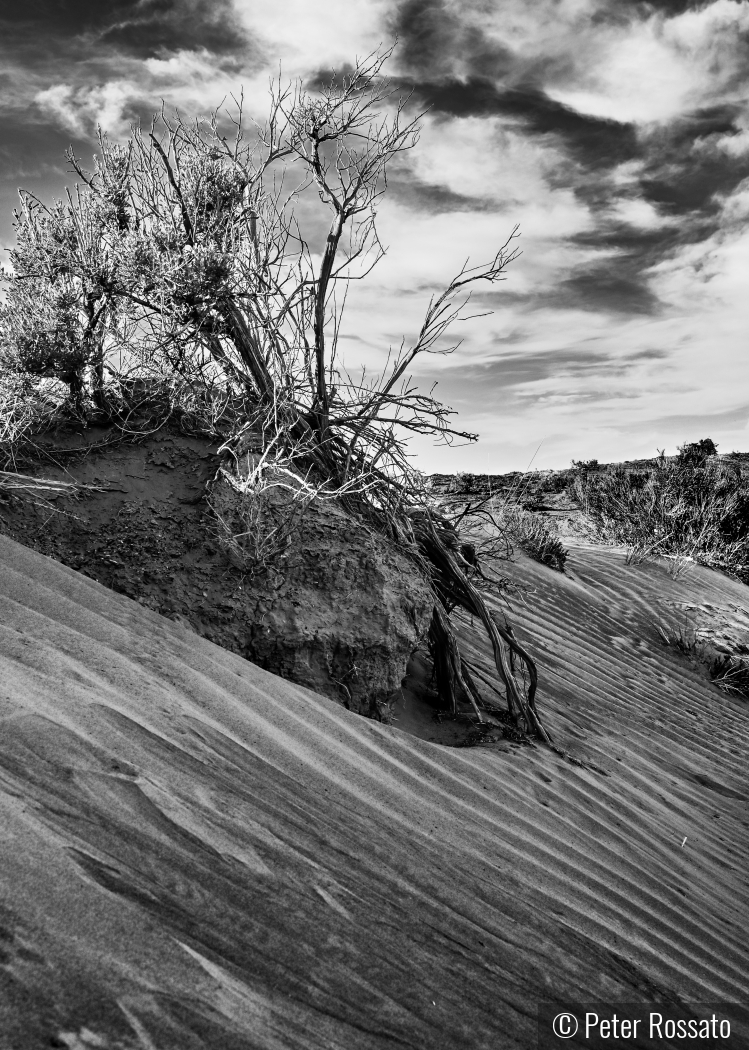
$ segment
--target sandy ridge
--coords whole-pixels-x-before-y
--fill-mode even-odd
[[[608,551],[576,550],[568,579],[523,559],[510,569],[537,590],[533,601],[513,614],[544,667],[541,703],[561,745],[607,769],[609,776],[572,765],[543,749],[445,749],[369,721],[273,676],[74,572],[0,537],[0,924],[4,956],[0,1027],[14,1047],[48,1046],[51,1035],[78,1046],[126,1047],[397,1047],[532,1046],[538,1000],[748,1000],[749,955],[743,931],[749,910],[746,764],[747,704],[719,693],[694,668],[661,647],[648,620],[666,585],[656,566],[627,570]],[[741,587],[706,571],[695,580],[668,582],[674,593],[745,603]]]

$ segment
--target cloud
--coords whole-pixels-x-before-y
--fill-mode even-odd
[[[492,196],[478,197],[456,192],[446,186],[421,180],[413,174],[405,172],[399,175],[390,176],[388,180],[388,191],[392,198],[407,208],[416,211],[424,211],[430,214],[439,214],[445,212],[482,212],[496,210],[497,202]]]
[[[650,288],[646,277],[641,271],[637,259],[619,256],[601,261],[596,265],[578,267],[571,277],[561,280],[556,289],[544,297],[550,305],[572,309],[581,309],[617,315],[622,314],[648,314],[656,312],[660,305],[658,297]]]
[[[542,156],[533,164],[532,192],[527,192],[527,162],[518,165],[508,187],[524,232],[543,214],[545,199],[574,194],[586,214],[568,234],[566,259],[558,231],[552,252],[560,261],[554,269],[545,258],[542,290],[527,290],[528,304],[621,315],[653,315],[666,306],[655,289],[653,267],[677,254],[684,245],[704,243],[727,218],[722,205],[749,174],[749,126],[744,99],[728,88],[742,48],[736,29],[749,24],[749,3],[724,0],[703,4],[629,4],[616,20],[603,17],[609,6],[588,2],[528,5],[509,0],[496,13],[476,2],[461,6],[449,0],[408,0],[398,5],[392,23],[403,39],[399,85],[412,90],[462,158],[461,127],[471,122],[483,124],[485,151],[494,154],[511,139],[537,144]],[[474,183],[469,194],[451,175],[449,161],[441,175],[446,190],[462,199],[439,193],[434,167],[403,200],[415,200],[423,182],[425,207],[467,209],[472,195],[482,208],[493,195],[502,209],[502,198],[487,171],[492,161],[469,166],[486,177],[488,193]],[[539,248],[532,233],[529,251]]]
[[[413,91],[412,107],[429,105],[419,147],[390,171],[389,191],[380,204],[380,233],[390,253],[365,283],[352,285],[342,341],[349,364],[382,365],[389,345],[417,333],[427,301],[465,261],[487,259],[519,221],[523,254],[509,269],[506,284],[478,290],[473,306],[498,312],[455,328],[466,339],[456,356],[417,361],[417,377],[462,410],[461,426],[481,431],[491,453],[510,467],[526,464],[542,437],[546,440],[536,466],[582,458],[653,453],[657,444],[701,438],[704,420],[716,419],[729,435],[743,427],[749,362],[744,350],[749,308],[745,287],[749,256],[749,0],[620,0],[330,0],[324,5],[302,0],[69,0],[64,9],[52,0],[39,0],[30,17],[20,3],[0,15],[1,88],[0,200],[10,201],[18,181],[54,196],[69,178],[61,155],[71,136],[84,156],[97,122],[122,135],[132,120],[150,114],[162,99],[186,113],[205,112],[243,83],[251,111],[263,115],[268,75],[301,76],[310,85],[398,34],[399,44],[388,69],[401,92]],[[470,469],[475,450],[467,449],[449,464]],[[433,451],[425,451],[424,466],[436,468]]]
[[[428,76],[438,73],[450,73],[456,64],[460,67],[462,58],[474,73],[498,77],[510,72],[515,62],[512,49],[500,42],[489,38],[478,25],[466,20],[466,11],[439,0],[405,0],[396,10],[390,20],[392,35],[399,40],[398,60],[402,67]]]
[[[120,66],[121,74],[99,83],[55,83],[37,93],[34,98],[36,105],[47,118],[51,118],[74,134],[92,139],[99,125],[114,137],[127,135],[131,125],[143,118],[146,122],[164,103],[167,109],[178,109],[194,115],[207,115],[238,89],[236,72],[231,68],[223,68],[209,51],[175,52],[166,58],[150,58],[138,63],[128,63]]]
[[[617,7],[631,10],[645,17],[655,11],[670,16],[674,16],[693,10],[700,10],[710,5],[710,0],[620,0]],[[601,12],[601,20],[605,17],[608,6],[604,5]]]
[[[321,69],[329,77],[330,70],[364,57],[378,47],[392,42],[392,36],[385,23],[392,0],[325,0],[317,3],[310,0],[234,0],[234,9],[247,35],[266,58],[269,72],[277,72],[280,64],[284,76],[308,78]]]
[[[501,88],[487,78],[473,77],[464,81],[453,78],[444,78],[438,81],[421,82],[402,80],[403,87],[411,90],[433,113],[450,117],[501,116],[508,118],[528,134],[554,137],[572,157],[589,168],[608,168],[636,157],[640,152],[634,128],[611,119],[603,119],[579,113],[570,107],[552,99],[538,87]]]
[[[8,49],[22,49],[28,61],[39,63],[49,59],[51,45],[59,54],[60,49],[114,52],[140,58],[154,57],[179,50],[205,49],[219,55],[234,54],[247,48],[248,40],[230,0],[111,0],[105,4],[97,0],[70,0],[62,6],[55,0],[40,0],[32,5],[8,5],[0,17],[0,32]]]

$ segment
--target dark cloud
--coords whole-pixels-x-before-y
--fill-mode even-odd
[[[592,209],[596,222],[595,228],[572,239],[576,245],[603,249],[616,254],[618,272],[628,275],[623,285],[611,275],[584,275],[582,282],[574,281],[573,292],[583,291],[585,296],[604,305],[610,290],[622,296],[621,302],[634,312],[652,312],[657,306],[647,291],[647,270],[665,258],[673,257],[684,245],[699,243],[712,236],[726,221],[722,208],[724,199],[749,177],[749,156],[728,154],[719,140],[739,133],[739,112],[734,105],[717,105],[696,111],[641,137],[642,169],[635,186],[623,193],[604,172],[589,178],[585,173],[572,181],[576,195]],[[620,222],[612,205],[629,198],[648,201],[668,221],[655,228],[642,229]]]
[[[456,40],[462,36],[463,28],[458,18],[446,9],[444,3],[431,0],[407,0],[398,7],[392,21],[393,36],[399,40],[399,60],[407,68],[413,70],[423,70],[432,68],[435,61],[439,61],[444,54],[455,54]]]
[[[616,0],[615,4],[607,0],[602,0],[601,6],[592,16],[592,24],[625,24],[635,19],[646,19],[656,14],[669,18],[675,17],[690,11],[698,11],[710,5],[715,0]],[[733,0],[739,4],[742,0]]]
[[[583,236],[571,238],[569,243],[575,246],[603,248],[598,256],[572,268],[568,274],[551,287],[522,293],[516,292],[508,285],[500,290],[476,293],[474,299],[477,304],[493,311],[512,305],[527,314],[542,309],[590,311],[618,316],[658,314],[663,304],[651,290],[648,268],[664,256],[658,240],[640,242],[635,238],[635,248],[624,250],[619,240],[612,235],[609,244],[603,245],[605,234],[592,231]]]
[[[563,280],[546,296],[548,304],[567,309],[576,309],[615,314],[654,314],[661,303],[649,288],[647,275],[641,271],[639,258],[616,256],[575,269],[571,276]]]
[[[720,224],[716,217],[708,218],[698,215],[682,216],[679,221],[651,229],[644,229],[618,222],[611,222],[604,216],[599,216],[597,227],[571,238],[571,243],[579,247],[599,249],[612,255],[615,260],[615,264],[607,263],[605,269],[610,271],[613,265],[618,273],[625,275],[630,284],[631,294],[625,300],[636,313],[648,313],[656,310],[657,304],[647,292],[650,268],[667,258],[672,258],[685,246],[702,242],[715,233]],[[641,293],[635,293],[633,285],[639,286]]]
[[[621,6],[633,8],[640,14],[646,16],[654,11],[673,17],[689,11],[700,10],[710,5],[715,0],[616,0]],[[734,0],[740,3],[742,0]]]
[[[705,241],[726,225],[726,218],[722,211],[723,200],[749,176],[749,157],[729,155],[709,138],[736,131],[725,115],[703,111],[690,120],[682,121],[660,133],[657,142],[648,143],[644,171],[638,181],[638,197],[650,202],[669,221],[655,228],[641,229],[611,218],[611,206],[617,199],[615,187],[578,185],[575,192],[598,210],[595,229],[578,235],[571,240],[579,246],[603,249],[614,254],[616,273],[626,275],[626,281],[621,285],[614,274],[584,274],[581,282],[575,279],[573,291],[604,307],[609,291],[621,297],[621,306],[632,312],[650,313],[658,308],[648,289],[648,270],[664,259],[673,258],[684,246]],[[606,264],[605,270],[611,271],[613,264]]]
[[[677,216],[699,213],[705,216],[716,215],[722,205],[721,198],[731,193],[749,174],[749,159],[746,155],[733,157],[715,144],[704,144],[698,149],[688,145],[681,149],[654,151],[639,182],[643,197],[656,205],[662,213]]]
[[[716,212],[720,206],[719,196],[730,191],[749,174],[749,164],[745,161],[737,165],[727,164],[725,156],[698,157],[693,164],[680,166],[676,169],[661,171],[652,177],[644,177],[640,183],[645,198],[657,205],[662,212],[675,215],[680,215],[701,211]]]
[[[737,134],[741,127],[739,105],[714,103],[654,129],[584,114],[550,97],[545,87],[575,75],[573,67],[559,73],[558,60],[517,55],[503,42],[488,37],[440,0],[404,0],[397,8],[392,25],[400,40],[398,58],[402,74],[401,84],[438,118],[501,117],[519,134],[552,143],[567,159],[549,168],[546,178],[552,188],[569,188],[589,208],[596,226],[571,242],[577,245],[602,249],[599,259],[569,274],[546,299],[550,305],[625,314],[653,314],[660,305],[649,288],[648,269],[663,259],[672,256],[684,245],[711,237],[723,220],[721,203],[749,174],[749,158],[729,155],[719,144],[720,138]],[[616,5],[602,0],[591,20],[627,23],[652,17],[654,13],[671,17],[708,6],[709,0],[624,0]],[[646,200],[667,220],[655,229],[643,230],[620,221],[615,204],[628,198]],[[453,198],[449,190],[416,185],[401,192],[412,207],[423,191],[423,208],[437,211],[468,208],[470,200]],[[626,187],[616,180],[613,170],[627,161],[639,161],[640,176]],[[742,42],[733,40],[733,53]]]
[[[114,24],[134,14],[139,6],[139,0],[108,0],[107,4],[96,0],[68,0],[62,4],[59,0],[28,0],[28,2],[4,5],[1,18],[7,34],[6,40],[14,34],[18,41],[40,34],[44,37],[54,36],[60,39],[74,37],[95,29]]]
[[[740,133],[739,119],[741,111],[734,105],[716,105],[697,110],[643,137],[644,169],[639,181],[641,195],[656,206],[663,214],[675,216],[691,216],[697,224],[717,214],[721,206],[721,198],[735,189],[749,174],[749,156],[732,156],[722,146],[720,140]]]
[[[485,77],[470,77],[465,80],[454,78],[420,82],[401,82],[436,115],[456,117],[481,116],[506,116],[531,135],[554,137],[573,159],[590,169],[609,168],[639,156],[641,152],[634,125],[583,114],[550,98],[542,89],[532,86],[504,88]]]
[[[420,180],[415,175],[403,174],[388,177],[388,192],[390,196],[415,211],[424,211],[434,214],[457,212],[496,211],[499,206],[493,198],[468,196],[457,193],[445,186]]]
[[[494,359],[485,365],[470,367],[463,366],[460,371],[464,382],[469,383],[475,391],[477,384],[485,384],[485,388],[503,391],[514,386],[543,381],[552,377],[586,376],[599,373],[612,365],[610,357],[600,352],[561,348],[555,351],[510,353]],[[451,389],[455,384],[455,376],[451,380]]]
[[[59,57],[59,49],[85,52],[92,57],[99,51],[112,51],[140,58],[152,57],[179,50],[206,49],[218,55],[237,53],[247,46],[247,40],[234,13],[231,0],[106,0],[65,0],[31,0],[31,2],[5,5],[0,15],[0,36],[4,48],[15,55],[22,54],[26,63],[46,63]]]
[[[520,350],[498,356],[484,364],[453,366],[439,373],[445,382],[449,381],[450,401],[454,405],[464,401],[468,405],[475,399],[477,388],[485,392],[487,407],[490,407],[490,391],[497,391],[504,409],[521,395],[524,402],[533,397],[532,391],[516,392],[516,388],[555,379],[588,381],[593,376],[600,378],[601,385],[593,393],[596,400],[622,396],[616,389],[615,381],[627,375],[644,360],[660,360],[669,356],[661,351],[645,351],[616,358],[599,350],[561,347],[554,350],[530,352]],[[587,387],[576,396],[572,391],[567,396],[569,400],[589,399],[591,393]],[[433,377],[424,376],[425,383]],[[545,393],[540,395],[543,399],[549,395]]]
[[[737,123],[742,111],[741,107],[733,103],[724,103],[698,109],[674,122],[667,133],[669,141],[677,147],[686,145],[690,146],[695,142],[719,135],[732,135],[740,132]]]
[[[665,351],[658,349],[652,348],[628,354],[626,360],[632,362],[642,360],[663,360],[669,357],[669,354]]]
[[[489,40],[480,29],[462,22],[455,12],[448,10],[442,0],[406,0],[398,6],[390,24],[392,35],[399,40],[398,59],[403,68],[423,74],[445,73],[457,61],[466,61],[473,75],[496,77],[503,77],[515,68],[517,61],[511,50],[494,40]]]
[[[658,258],[664,239],[672,238],[680,240],[680,234],[672,230],[663,230],[662,228],[644,229],[620,222],[609,222],[601,221],[597,228],[578,234],[571,238],[571,242],[583,247],[613,250],[618,249],[637,256],[642,259],[652,255],[653,259]]]

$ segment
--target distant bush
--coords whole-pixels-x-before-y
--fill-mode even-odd
[[[749,487],[736,466],[713,459],[718,449],[710,439],[682,446],[673,460],[661,455],[650,469],[630,470],[620,466],[595,475],[585,469],[578,469],[572,485],[572,493],[601,536],[609,541],[628,545],[631,561],[651,556],[671,556],[679,567],[688,559],[723,568],[749,580]]]
[[[709,457],[711,457],[717,454],[717,447],[710,437],[693,443],[686,443],[678,448],[678,458],[682,464],[697,467],[704,467]]]

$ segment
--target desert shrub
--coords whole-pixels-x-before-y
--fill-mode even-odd
[[[659,621],[655,626],[664,644],[677,650],[691,659],[697,660],[707,667],[712,683],[722,691],[749,700],[749,658],[743,650],[732,654],[722,653],[718,654],[708,638],[702,635],[692,620],[685,614],[682,620],[674,622]]]
[[[242,458],[236,458],[233,468],[222,467],[211,488],[208,502],[213,515],[217,540],[236,566],[252,576],[278,569],[298,535],[304,514],[312,503],[330,496],[322,486],[312,484],[295,470],[292,463],[266,449],[261,452],[246,452]]]
[[[568,554],[554,526],[547,518],[517,507],[505,507],[502,513],[503,522],[510,536],[521,549],[533,559],[563,573]]]
[[[457,472],[451,483],[450,489],[456,494],[465,495],[474,495],[482,493],[487,490],[489,483],[487,475],[479,475],[466,472]]]
[[[49,423],[62,399],[53,382],[37,383],[11,370],[0,369],[0,469],[15,469],[24,444],[34,435],[40,433]]]
[[[446,499],[435,506],[442,520],[449,523],[455,534],[455,545],[464,560],[473,565],[486,560],[493,561],[509,559],[515,547],[519,547],[535,560],[563,573],[568,553],[562,543],[555,525],[549,518],[528,509],[522,503],[503,496],[482,495],[475,498],[464,497],[459,500]],[[510,582],[502,579],[503,586]]]
[[[46,204],[25,190],[15,217],[16,244],[2,278],[5,302],[0,310],[0,371],[14,371],[37,391],[50,382],[63,389],[68,407],[82,423],[106,420],[137,437],[180,409],[184,425],[210,428],[229,416],[226,452],[235,454],[249,428],[259,434],[264,467],[225,478],[226,502],[214,491],[213,508],[220,537],[241,565],[257,569],[281,558],[309,499],[326,494],[405,550],[428,575],[436,600],[431,645],[444,656],[442,694],[454,710],[462,678],[460,650],[447,613],[459,605],[479,620],[491,640],[497,675],[506,690],[508,709],[531,733],[551,742],[534,706],[537,678],[532,658],[504,627],[494,624],[480,590],[480,567],[461,558],[453,530],[434,517],[423,478],[409,456],[408,439],[418,434],[444,442],[477,440],[477,435],[453,427],[453,410],[418,388],[411,374],[417,357],[452,354],[461,345],[448,334],[453,324],[476,316],[469,303],[473,291],[501,281],[516,255],[517,229],[482,263],[465,262],[446,286],[430,298],[414,341],[402,343],[376,375],[337,354],[342,315],[350,282],[364,279],[384,255],[376,221],[390,166],[400,164],[418,141],[420,119],[381,72],[393,48],[380,49],[315,87],[272,81],[266,121],[248,119],[241,94],[205,118],[160,112],[119,146],[101,132],[92,171],[70,150],[66,156],[78,183],[62,200]]]
[[[749,660],[746,656],[726,655],[715,660],[710,667],[710,672],[713,683],[723,691],[749,699]]]
[[[596,474],[586,470],[577,470],[572,487],[572,493],[600,536],[608,541],[627,545],[632,561],[654,556],[670,557],[678,567],[690,559],[743,574],[749,561],[749,488],[733,465],[713,459],[715,444],[707,439],[681,448],[676,458],[668,459],[662,454],[649,469],[629,470],[621,466]]]
[[[686,443],[678,448],[678,459],[681,464],[696,467],[704,467],[709,457],[711,457],[717,454],[717,447],[710,437],[693,443]]]
[[[300,521],[308,501],[300,490],[292,488],[287,479],[279,477],[272,479],[262,477],[242,484],[226,473],[223,485],[214,487],[208,503],[214,515],[217,540],[237,567],[253,576],[267,571],[272,567],[276,568],[297,535]]]
[[[685,613],[682,620],[675,622],[658,621],[656,628],[663,644],[677,649],[685,655],[692,656],[700,656],[702,644],[696,626]]]

